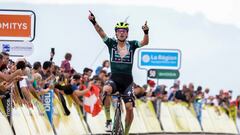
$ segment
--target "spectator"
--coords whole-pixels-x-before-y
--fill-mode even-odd
[[[153,80],[147,80],[148,87],[147,88],[147,92],[153,92],[154,88],[156,84]]]
[[[194,91],[194,87],[193,83],[189,83],[188,87],[188,91],[186,95],[187,99],[187,100],[189,103],[193,103],[194,101],[195,94]]]
[[[0,68],[0,71],[4,72],[8,69],[7,68],[9,61],[9,54],[5,52],[1,52],[1,53],[3,57],[3,62]]]
[[[240,129],[240,95],[238,95],[236,100],[237,112],[237,123],[236,124],[238,128],[239,131]]]
[[[219,101],[219,106],[223,107],[228,114],[228,109],[230,105],[229,96],[228,90],[220,90]]]
[[[209,92],[210,92],[209,88],[205,88],[205,90],[203,94],[204,94],[204,102],[208,104],[209,100],[208,102],[209,99],[209,95],[210,97]]]
[[[182,86],[182,90],[177,90],[175,94],[175,101],[180,101],[187,102],[187,99],[185,94],[187,91],[187,87],[188,86],[184,85]]]
[[[45,61],[43,64],[42,70],[40,71],[39,72],[42,77],[42,79],[48,81],[47,79],[49,79],[49,78],[52,74],[52,62],[48,61]]]
[[[180,90],[179,89],[179,84],[178,83],[174,83],[172,87],[170,87],[170,88],[169,92],[170,90],[168,98],[169,101],[173,101],[175,96],[176,91]]]
[[[110,73],[110,64],[109,60],[105,60],[102,65],[102,70],[104,70],[108,73]]]
[[[88,79],[91,77],[93,70],[89,68],[85,67],[83,70],[83,75],[85,75],[89,78]]]
[[[217,97],[212,96],[208,96],[210,97],[206,100],[208,101],[204,103],[207,105],[216,106],[218,106],[218,101]]]
[[[41,62],[37,61],[38,62],[34,62],[32,72],[33,74],[38,73],[40,72],[42,67]]]
[[[203,92],[202,91],[198,89],[195,97],[194,104],[194,109],[196,113],[197,117],[198,120],[201,127],[202,129],[202,111],[203,97]]]
[[[72,68],[70,64],[70,62],[72,58],[72,54],[70,53],[66,53],[65,56],[65,60],[62,61],[61,65],[61,69],[62,69],[64,73],[71,75],[71,72]]]
[[[29,87],[28,78],[23,78],[23,79],[17,82],[17,85],[18,91],[20,95],[23,100],[27,105],[31,105],[31,96],[29,91]],[[18,61],[16,65],[17,69],[20,69],[25,71],[25,76],[28,76],[30,73],[30,69],[28,68],[26,68],[26,62],[22,60]]]
[[[109,60],[104,60],[102,64],[102,66],[98,66],[96,70],[95,69],[95,74],[98,75],[102,69],[103,70],[104,70],[108,73],[110,73],[110,64]]]
[[[240,117],[240,96],[237,96],[236,103],[236,107],[237,105],[238,114],[237,112],[239,119]]]

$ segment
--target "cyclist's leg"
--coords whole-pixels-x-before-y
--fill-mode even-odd
[[[125,126],[125,130],[124,135],[128,135],[134,116],[133,111],[133,103],[129,102],[128,102],[126,103],[125,104],[126,111]]]
[[[103,100],[104,109],[106,120],[106,126],[107,130],[106,128],[107,131],[111,131],[111,123],[110,110],[111,100],[111,96],[108,96],[104,95]],[[103,89],[103,93],[109,95],[114,91],[115,91],[116,87],[115,83],[111,80],[108,80],[104,86]]]
[[[105,96],[103,102],[104,108],[106,119],[107,120],[111,120],[110,115],[110,111],[111,97],[109,96]],[[109,85],[105,85],[103,88],[103,92],[109,94],[113,93],[112,92],[112,87]]]
[[[129,133],[130,128],[134,117],[133,108],[135,106],[133,92],[133,84],[130,84],[126,90],[124,91],[124,95],[129,95],[129,97],[125,97],[123,98],[125,105],[126,110],[125,125],[124,135],[128,135]]]

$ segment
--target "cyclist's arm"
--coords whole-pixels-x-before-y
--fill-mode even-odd
[[[99,35],[102,39],[106,37],[106,34],[103,30],[99,25],[97,22],[94,26],[95,29]]]
[[[93,24],[95,29],[99,35],[102,39],[106,37],[106,35],[102,28],[100,26],[96,21],[96,19],[92,12],[90,11],[89,10],[90,13],[88,17],[89,21]]]
[[[149,41],[149,35],[148,37],[149,27],[148,29],[147,20],[144,25],[143,27],[142,25],[143,32],[144,30],[144,35],[143,39],[140,43],[142,47],[143,46],[148,45]]]
[[[148,45],[149,41],[149,38],[148,34],[144,34],[143,40],[140,42],[141,46],[143,46]]]

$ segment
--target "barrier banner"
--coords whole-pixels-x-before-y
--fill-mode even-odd
[[[6,135],[13,135],[12,129],[11,126],[10,126],[8,121],[4,115],[3,115],[2,111],[3,107],[2,109],[3,106],[0,105],[0,130],[1,134]],[[0,103],[1,105],[1,100]]]
[[[187,119],[188,126],[190,130],[190,132],[202,132],[201,126],[198,120],[195,112],[193,106],[193,104],[190,104],[190,105],[184,102],[181,102],[182,108],[185,115],[186,121]]]
[[[31,109],[29,109],[24,105],[22,105],[21,108],[21,110],[25,119],[30,132],[30,134],[39,135],[41,134],[40,131],[38,124],[36,120],[36,119],[33,114],[30,110]]]
[[[46,94],[43,95],[43,104],[45,108],[45,110],[49,119],[50,123],[53,124],[52,122],[53,120],[53,94],[54,94],[53,90],[48,91]]]
[[[87,123],[88,123],[90,129],[92,134],[106,134],[105,129],[105,123],[106,121],[104,111],[103,109],[97,116],[93,117],[92,116],[91,114],[87,113],[86,114]],[[110,110],[111,115],[111,117],[114,112],[113,109]],[[112,116],[111,118],[113,118]]]
[[[237,130],[236,126],[233,120],[230,118],[229,117],[226,112],[227,110],[224,109],[220,107],[206,106],[204,106],[203,113],[203,130],[206,132],[219,133],[236,134],[238,133]]]
[[[4,108],[4,107],[1,100],[0,101],[0,111],[4,117],[5,115],[6,117],[6,114]]]
[[[148,132],[147,127],[145,125],[143,118],[141,117],[141,113],[139,109],[138,110],[138,106],[136,106],[133,110],[134,114],[134,118],[130,129],[129,133],[136,133],[134,134],[140,133],[147,134]],[[124,119],[125,117],[125,112],[123,117]]]
[[[31,132],[29,128],[26,120],[23,113],[20,105],[16,104],[15,104],[13,109],[12,107],[12,114],[13,126],[16,133],[20,135],[31,135]]]
[[[169,102],[162,102],[161,105],[160,120],[162,124],[163,130],[166,132],[177,132],[176,125],[173,118],[172,118],[171,114],[170,109],[169,109],[171,105],[170,104]]]
[[[30,110],[32,115],[35,117],[35,121],[37,121],[37,124],[41,134],[44,135],[52,135],[54,134],[53,129],[50,123],[47,115],[45,111],[45,109],[42,103],[36,99],[36,98],[32,96],[32,101],[33,107],[28,109]]]
[[[188,124],[188,129],[189,127],[190,132],[202,132],[200,124],[198,120],[197,121],[197,117],[193,107],[193,104],[190,104],[190,105],[184,102],[179,103],[181,104],[183,113],[186,119],[186,123]]]
[[[208,112],[209,108],[208,106],[204,105],[202,111],[202,124],[203,130],[204,132],[208,132],[212,133],[217,132],[216,129],[217,128],[215,124],[214,125],[214,121],[212,121],[212,119]],[[216,112],[214,113],[217,113],[217,107],[216,109],[215,107],[213,108]]]
[[[81,123],[83,127],[85,132],[88,133],[90,133],[89,129],[88,131],[88,126],[85,120],[84,121],[84,116],[81,110],[80,106],[79,106],[75,104],[76,105],[74,105],[78,113],[80,120]]]
[[[237,122],[236,120],[237,126],[238,133],[240,133],[240,118],[238,116],[237,118]]]
[[[53,96],[55,96],[53,100],[54,102],[53,101],[54,106],[53,119],[53,124],[58,135],[59,134],[63,134],[61,135],[68,134],[67,126],[69,125],[66,125],[65,127],[64,122],[67,119],[64,116],[64,111],[59,100],[58,99],[56,95]]]
[[[12,116],[12,97],[10,92],[8,93],[3,96],[6,96],[1,99],[5,112],[6,115],[8,120],[10,123],[11,125],[12,123],[11,117],[12,119],[11,114]]]
[[[229,116],[230,114],[228,116],[225,109],[221,107],[220,110],[221,113],[220,118],[222,122],[222,123],[226,123],[221,125],[223,126],[220,128],[224,129],[222,131],[222,133],[226,133],[230,134],[229,133],[233,134],[237,134],[238,132],[236,126],[236,124],[233,119]]]
[[[226,112],[222,112],[219,107],[216,111],[216,109],[214,109],[214,107],[209,106],[207,107],[208,113],[208,114],[210,117],[212,121],[215,126],[215,132],[220,133],[225,133],[225,129],[226,125],[222,123],[226,123],[227,122],[223,120],[222,117],[224,114],[222,114]]]
[[[144,102],[140,100],[136,100],[137,109],[139,110],[141,115],[139,116],[143,118],[145,126],[147,129],[148,133],[157,133],[162,132],[159,121],[158,121],[153,105],[151,101],[147,101],[145,104]]]
[[[176,126],[176,131],[179,132],[190,132],[190,130],[187,122],[186,117],[183,111],[182,112],[182,107],[180,103],[170,102],[169,104],[169,108],[171,116],[173,119]]]
[[[78,134],[83,135],[89,134],[89,132],[85,130],[88,129],[82,124],[81,119],[76,108],[74,104],[75,104],[71,97],[72,96],[64,96],[64,97],[66,100],[66,104],[68,108],[70,111],[70,115],[66,116],[67,115],[62,115],[62,119],[60,119],[61,123],[62,121],[64,126],[66,132],[67,132],[68,135],[74,135]],[[64,135],[63,133],[59,132],[56,134],[60,135]],[[62,113],[63,112],[63,108],[61,108]],[[60,103],[59,101],[58,103]]]
[[[236,124],[237,114],[237,109],[236,105],[231,105],[229,108],[229,116]]]
[[[70,112],[70,115],[65,115],[63,107],[56,94],[52,93],[53,105],[54,106],[53,110],[52,121],[58,135],[73,135],[78,134],[82,135],[91,134],[106,134],[104,129],[105,121],[105,115],[103,110],[95,117],[90,116],[92,115],[87,114],[87,121],[92,132],[88,131],[87,125],[80,110],[80,107],[76,105],[70,96],[64,96],[64,99],[66,99],[66,105]],[[13,125],[14,129],[17,134],[30,135],[54,135],[54,133],[45,110],[46,106],[45,106],[38,100],[32,96],[32,106],[28,106],[22,103],[17,103],[15,100],[13,101],[14,105],[12,109],[12,117]],[[164,131],[176,133],[181,132],[201,132],[201,129],[192,106],[187,105],[189,104],[183,103],[168,102],[166,103],[162,102],[161,107],[160,118],[162,125]],[[204,106],[202,112],[202,124],[204,132],[216,133],[235,134],[239,134],[235,123],[233,119],[227,114],[225,109],[221,107]],[[158,133],[162,131],[151,101],[145,102],[140,100],[136,100],[136,106],[133,111],[134,111],[134,119],[129,133],[143,134],[154,133]],[[4,107],[0,101],[0,128],[1,134],[12,135],[13,133],[10,125],[4,113]],[[122,118],[123,126],[126,113],[125,108],[123,103]],[[114,109],[115,108],[111,107],[111,116],[113,119],[114,113]]]

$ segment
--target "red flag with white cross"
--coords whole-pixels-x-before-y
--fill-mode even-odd
[[[91,88],[91,90],[84,95],[84,107],[85,111],[91,114],[92,114],[93,118],[95,116],[100,112],[101,112],[102,108],[101,110],[100,97],[99,99],[100,90],[97,86],[93,85]]]

